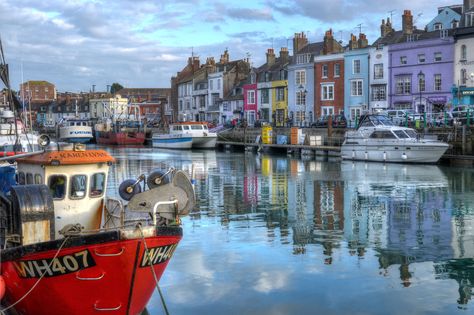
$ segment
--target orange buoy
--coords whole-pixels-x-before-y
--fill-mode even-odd
[[[6,287],[5,283],[4,278],[1,274],[0,276],[0,301],[3,298],[5,293]]]

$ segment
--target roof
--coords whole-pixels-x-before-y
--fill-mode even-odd
[[[305,54],[309,53],[312,54],[317,55],[321,54],[322,50],[323,50],[324,42],[315,42],[317,43],[312,43],[308,44],[296,53],[294,54]]]
[[[41,154],[31,156],[23,158],[17,160],[17,163],[22,164],[30,164],[53,165],[71,165],[92,164],[112,162],[115,162],[115,159],[107,152],[103,150],[89,150],[81,151],[65,150],[60,151],[48,151]]]
[[[388,34],[384,37],[379,37],[371,46],[376,46],[381,44],[384,45],[388,45],[402,43],[409,42],[408,39],[410,35],[404,34],[403,31],[396,31]],[[445,30],[437,30],[429,32],[422,30],[415,29],[411,35],[415,35],[413,42],[417,42],[423,40],[441,38],[440,33],[442,31],[447,31],[449,36],[453,36],[454,31],[453,29]]]

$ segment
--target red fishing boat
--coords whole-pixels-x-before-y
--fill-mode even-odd
[[[110,117],[99,122],[95,126],[95,130],[96,142],[100,144],[115,145],[142,145],[145,141],[145,132],[143,124],[140,117],[140,110],[138,106],[134,105],[128,105],[125,111],[125,115],[117,117],[114,113],[110,113]]]
[[[1,262],[0,291],[5,290],[2,301],[3,311],[13,310],[20,314],[51,315],[58,314],[140,314],[145,308],[182,236],[179,217],[188,213],[195,201],[193,186],[186,173],[174,170],[152,172],[147,177],[143,174],[136,179],[126,180],[118,187],[120,198],[106,198],[109,167],[115,160],[104,150],[86,150],[83,144],[73,144],[71,148],[45,152],[17,159],[17,178],[26,178],[25,185],[13,185],[7,194],[0,194],[0,220]]]

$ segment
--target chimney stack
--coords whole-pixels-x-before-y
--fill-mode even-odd
[[[224,54],[222,54],[220,59],[220,63],[225,64],[229,62],[229,56],[227,48],[224,52]]]
[[[275,62],[275,57],[274,50],[273,48],[269,48],[267,51],[266,56],[267,65],[270,66],[274,64]]]
[[[403,34],[408,35],[412,34],[413,32],[413,17],[410,10],[404,10],[404,12],[402,16],[402,26]]]
[[[382,38],[386,36],[392,32],[394,32],[394,30],[392,27],[391,23],[390,18],[387,18],[387,20],[386,24],[384,19],[382,19],[382,23],[380,27],[381,31],[381,36]]]
[[[293,40],[293,54],[295,54],[297,53],[304,47],[308,44],[308,40],[303,32],[300,33],[295,33]]]
[[[349,41],[349,50],[354,50],[358,48],[358,44],[357,37],[355,35],[351,33],[351,39]]]
[[[323,45],[323,54],[325,55],[330,54],[334,52],[334,41],[332,29],[327,30],[325,33]]]
[[[281,47],[280,54],[280,56],[279,56],[282,63],[287,63],[289,60],[289,52],[287,47]]]
[[[358,43],[358,47],[360,48],[364,48],[368,46],[368,41],[366,35],[362,33],[360,33],[359,36]]]

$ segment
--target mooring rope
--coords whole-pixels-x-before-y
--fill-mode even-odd
[[[163,307],[166,315],[169,315],[168,309],[165,302],[164,297],[158,283],[158,278],[154,269],[152,263],[150,263],[150,267],[152,271],[154,278],[157,290],[158,290]],[[144,243],[145,251],[145,255],[149,255],[149,252],[145,237],[144,236],[141,225],[142,224],[138,224],[137,226],[140,232],[142,239]]]
[[[70,237],[68,235],[63,241],[48,266],[35,283],[23,296],[14,303],[5,308],[0,310],[1,315],[6,315],[5,311],[6,311],[13,308],[14,307],[28,296],[36,287],[44,277],[48,269],[50,270],[52,266],[53,263],[66,243]]]

